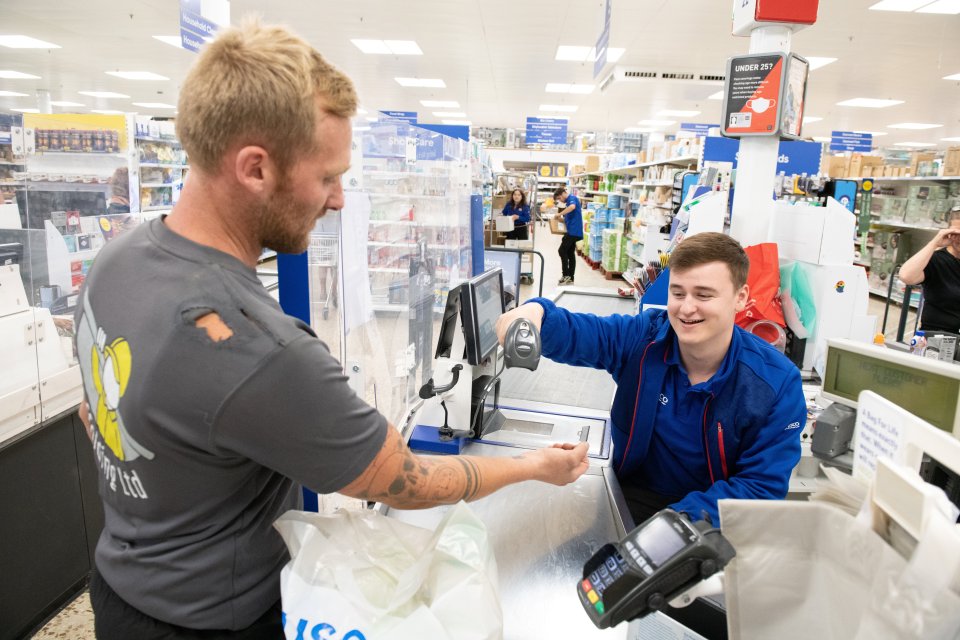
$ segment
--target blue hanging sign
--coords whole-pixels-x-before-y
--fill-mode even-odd
[[[698,133],[700,133],[706,136],[711,128],[719,128],[720,124],[711,124],[689,123],[681,123],[680,130],[692,131]]]
[[[612,0],[606,0],[605,6],[604,25],[602,30],[597,40],[595,48],[594,74],[594,78],[599,76],[607,62],[612,12]]]
[[[831,136],[830,151],[839,151],[864,152],[869,153],[873,147],[873,134],[848,131],[832,131]]]
[[[566,144],[567,140],[567,136],[568,120],[560,118],[546,118],[528,117],[526,120],[526,144]]]
[[[201,0],[180,0],[180,6],[179,10],[181,43],[182,48],[197,53],[207,40],[214,36],[219,28],[219,23],[203,13]],[[219,10],[220,19],[226,18],[229,23],[229,2],[224,1],[216,5],[215,11]]]
[[[820,143],[787,140],[780,142],[776,172],[788,175],[815,175],[819,173],[821,164],[823,147]],[[703,149],[703,162],[732,162],[734,168],[738,167],[739,139],[711,136],[705,138]]]
[[[379,113],[383,116],[382,120],[399,120],[407,122],[411,124],[417,124],[417,112],[395,111],[384,111],[382,109]]]

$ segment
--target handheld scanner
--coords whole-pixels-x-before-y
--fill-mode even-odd
[[[533,371],[537,369],[541,354],[541,341],[539,332],[531,322],[520,317],[512,323],[507,330],[504,343],[505,368],[523,368]]]
[[[606,544],[585,563],[581,582],[576,587],[582,605],[593,623],[600,629],[614,626],[624,621],[642,617],[662,608],[671,600],[723,568],[736,553],[719,531],[704,521],[693,524],[675,511],[666,509],[659,512],[629,533],[620,542]]]

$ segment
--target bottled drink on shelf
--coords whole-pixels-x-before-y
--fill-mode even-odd
[[[927,344],[924,331],[920,330],[915,332],[910,343],[911,353],[919,356],[923,356],[925,352]]]

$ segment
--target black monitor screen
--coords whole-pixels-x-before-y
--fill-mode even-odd
[[[475,277],[462,285],[468,294],[465,298],[461,293],[461,301],[465,342],[469,364],[479,365],[496,350],[498,343],[496,332],[496,323],[503,311],[503,298],[502,273],[500,269],[496,268]]]

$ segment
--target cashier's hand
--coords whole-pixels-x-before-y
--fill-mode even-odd
[[[565,443],[523,454],[521,457],[533,462],[536,466],[535,479],[559,486],[563,486],[576,480],[586,471],[589,465],[587,455],[588,443],[582,442],[576,445]]]
[[[503,345],[506,333],[511,324],[518,318],[524,318],[528,320],[535,326],[538,331],[540,330],[544,313],[544,309],[540,304],[534,303],[528,303],[520,306],[512,310],[501,315],[496,324],[496,332],[500,344]]]

